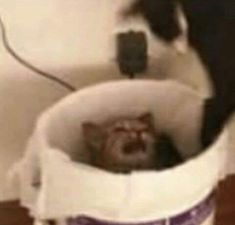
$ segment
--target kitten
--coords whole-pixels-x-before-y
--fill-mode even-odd
[[[125,12],[125,17],[140,15],[146,20],[153,34],[170,45],[182,35],[183,30],[177,16],[177,8],[180,6],[187,23],[188,31],[188,39],[189,44],[198,54],[202,62],[207,68],[214,90],[214,96],[205,101],[203,119],[198,123],[202,122],[201,135],[201,141],[204,148],[208,147],[218,135],[226,123],[234,113],[235,107],[235,18],[235,6],[234,1],[230,0],[136,0]]]
[[[110,121],[102,124],[97,124],[90,122],[84,122],[82,126],[85,142],[91,154],[91,164],[98,167],[114,172],[121,172],[126,173],[132,170],[144,170],[156,168],[156,160],[155,141],[157,134],[152,124],[152,117],[150,113],[147,113],[135,118],[120,118],[114,121]]]
[[[118,173],[127,173],[136,170],[152,170],[157,169],[159,170],[164,168],[171,167],[182,161],[173,144],[167,136],[161,134],[154,129],[152,116],[150,113],[146,113],[134,118],[122,118],[99,125],[91,122],[85,122],[82,124],[82,128],[86,145],[91,155],[91,164],[94,166]]]

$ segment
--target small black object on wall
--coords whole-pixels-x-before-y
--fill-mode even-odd
[[[119,68],[121,73],[131,78],[134,78],[136,74],[143,73],[147,69],[148,59],[147,52],[148,48],[146,36],[144,32],[140,31],[135,31],[131,30],[127,32],[122,32],[117,34],[116,45],[117,43],[117,60]]]

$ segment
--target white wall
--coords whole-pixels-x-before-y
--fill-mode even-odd
[[[113,28],[116,19],[113,13],[122,1],[109,1],[99,0],[99,5],[96,1],[70,0],[0,0],[0,13],[7,29],[9,40],[16,51],[25,58],[39,67],[56,75],[71,83],[77,87],[81,87],[92,83],[110,79],[119,79],[120,77],[113,61],[114,55],[112,51]],[[62,97],[68,94],[66,90],[57,85],[38,76],[21,65],[12,58],[6,51],[0,41],[0,125],[0,181],[3,182],[3,178],[7,170],[12,163],[22,155],[26,141],[34,126],[35,120],[40,112]],[[4,198],[0,185],[0,199]]]
[[[129,21],[128,25],[119,19],[117,12],[131,1],[124,0],[28,0],[0,0],[0,13],[5,24],[10,42],[16,51],[25,58],[39,67],[45,70],[55,74],[79,88],[97,82],[113,79],[121,79],[115,63],[115,32],[126,29],[130,27],[147,29],[142,22]],[[40,112],[64,96],[68,94],[66,90],[38,76],[15,61],[6,51],[0,41],[0,156],[0,178],[1,184],[7,170],[23,153],[27,138],[33,130],[35,120]],[[152,41],[153,37],[148,34],[151,49],[148,54],[152,57],[147,77],[152,78],[159,74],[160,79],[165,73],[170,77],[188,83],[203,91],[208,90],[203,69],[198,62],[196,56],[191,52],[184,56],[172,54],[169,60],[169,54],[164,53],[166,57],[161,60],[157,57],[166,51],[161,42]],[[0,186],[0,199],[4,198],[3,193]]]

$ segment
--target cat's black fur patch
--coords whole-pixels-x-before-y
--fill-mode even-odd
[[[167,42],[171,41],[178,36],[181,31],[176,16],[176,5],[179,3],[187,19],[189,32],[189,43],[197,52],[202,62],[208,70],[215,92],[212,99],[208,99],[205,103],[201,134],[201,140],[204,148],[211,144],[220,132],[233,113],[235,108],[235,1],[231,0],[137,0],[132,7],[128,14],[140,14],[145,18],[154,34]]]

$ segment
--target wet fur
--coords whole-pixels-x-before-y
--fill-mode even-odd
[[[159,170],[173,166],[180,162],[181,159],[174,147],[174,145],[167,136],[164,135],[157,132],[153,125],[152,116],[149,114],[145,114],[134,118],[121,118],[101,124],[97,124],[92,122],[84,122],[82,125],[84,139],[91,156],[91,165],[110,171],[118,173],[128,173],[134,170]]]

